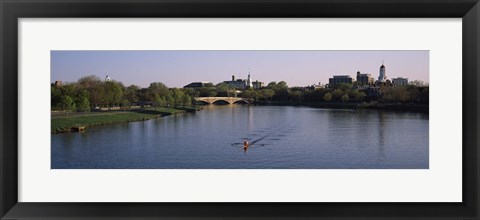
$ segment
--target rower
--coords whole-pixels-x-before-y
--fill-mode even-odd
[[[245,139],[243,145],[244,143],[244,149],[248,148],[249,147],[249,143],[247,139]]]

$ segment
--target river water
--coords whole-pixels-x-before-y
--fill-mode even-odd
[[[428,114],[372,110],[347,110],[284,106],[252,106],[235,104],[222,106],[212,105],[206,106],[204,110],[194,113],[170,116],[152,120],[94,127],[90,127],[82,133],[51,134],[51,169],[215,169],[393,169],[429,169],[429,125]],[[242,142],[246,139],[252,144],[245,152]]]

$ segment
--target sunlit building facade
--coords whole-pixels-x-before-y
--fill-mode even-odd
[[[357,73],[356,80],[358,85],[369,85],[373,84],[375,80],[374,79],[370,74],[366,73],[362,74],[359,70]]]
[[[392,80],[392,84],[395,86],[407,86],[408,84],[408,78],[405,78],[399,77],[397,78],[393,78]]]
[[[353,83],[353,78],[348,75],[335,75],[337,76],[333,76],[333,78],[329,78],[329,84],[330,86],[334,86],[342,83],[351,84]]]

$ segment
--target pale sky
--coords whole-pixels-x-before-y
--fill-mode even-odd
[[[267,84],[272,81],[286,81],[289,86],[305,86],[319,83],[328,84],[328,79],[334,75],[349,75],[355,79],[356,72],[369,73],[377,80],[379,73],[379,69],[383,61],[386,68],[386,74],[388,79],[399,77],[429,82],[429,51],[51,51],[51,82],[59,80],[65,82],[74,82],[83,76],[94,75],[104,79],[107,74],[114,80],[123,82],[125,86],[134,85],[146,88],[152,82],[161,82],[170,87],[182,87],[192,82],[201,81],[209,81],[215,84],[229,80],[233,74],[238,78],[246,78],[250,68],[251,78]]]

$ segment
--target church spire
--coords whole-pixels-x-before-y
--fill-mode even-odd
[[[253,87],[253,86],[250,74],[250,66],[249,68],[247,82],[247,87]]]

